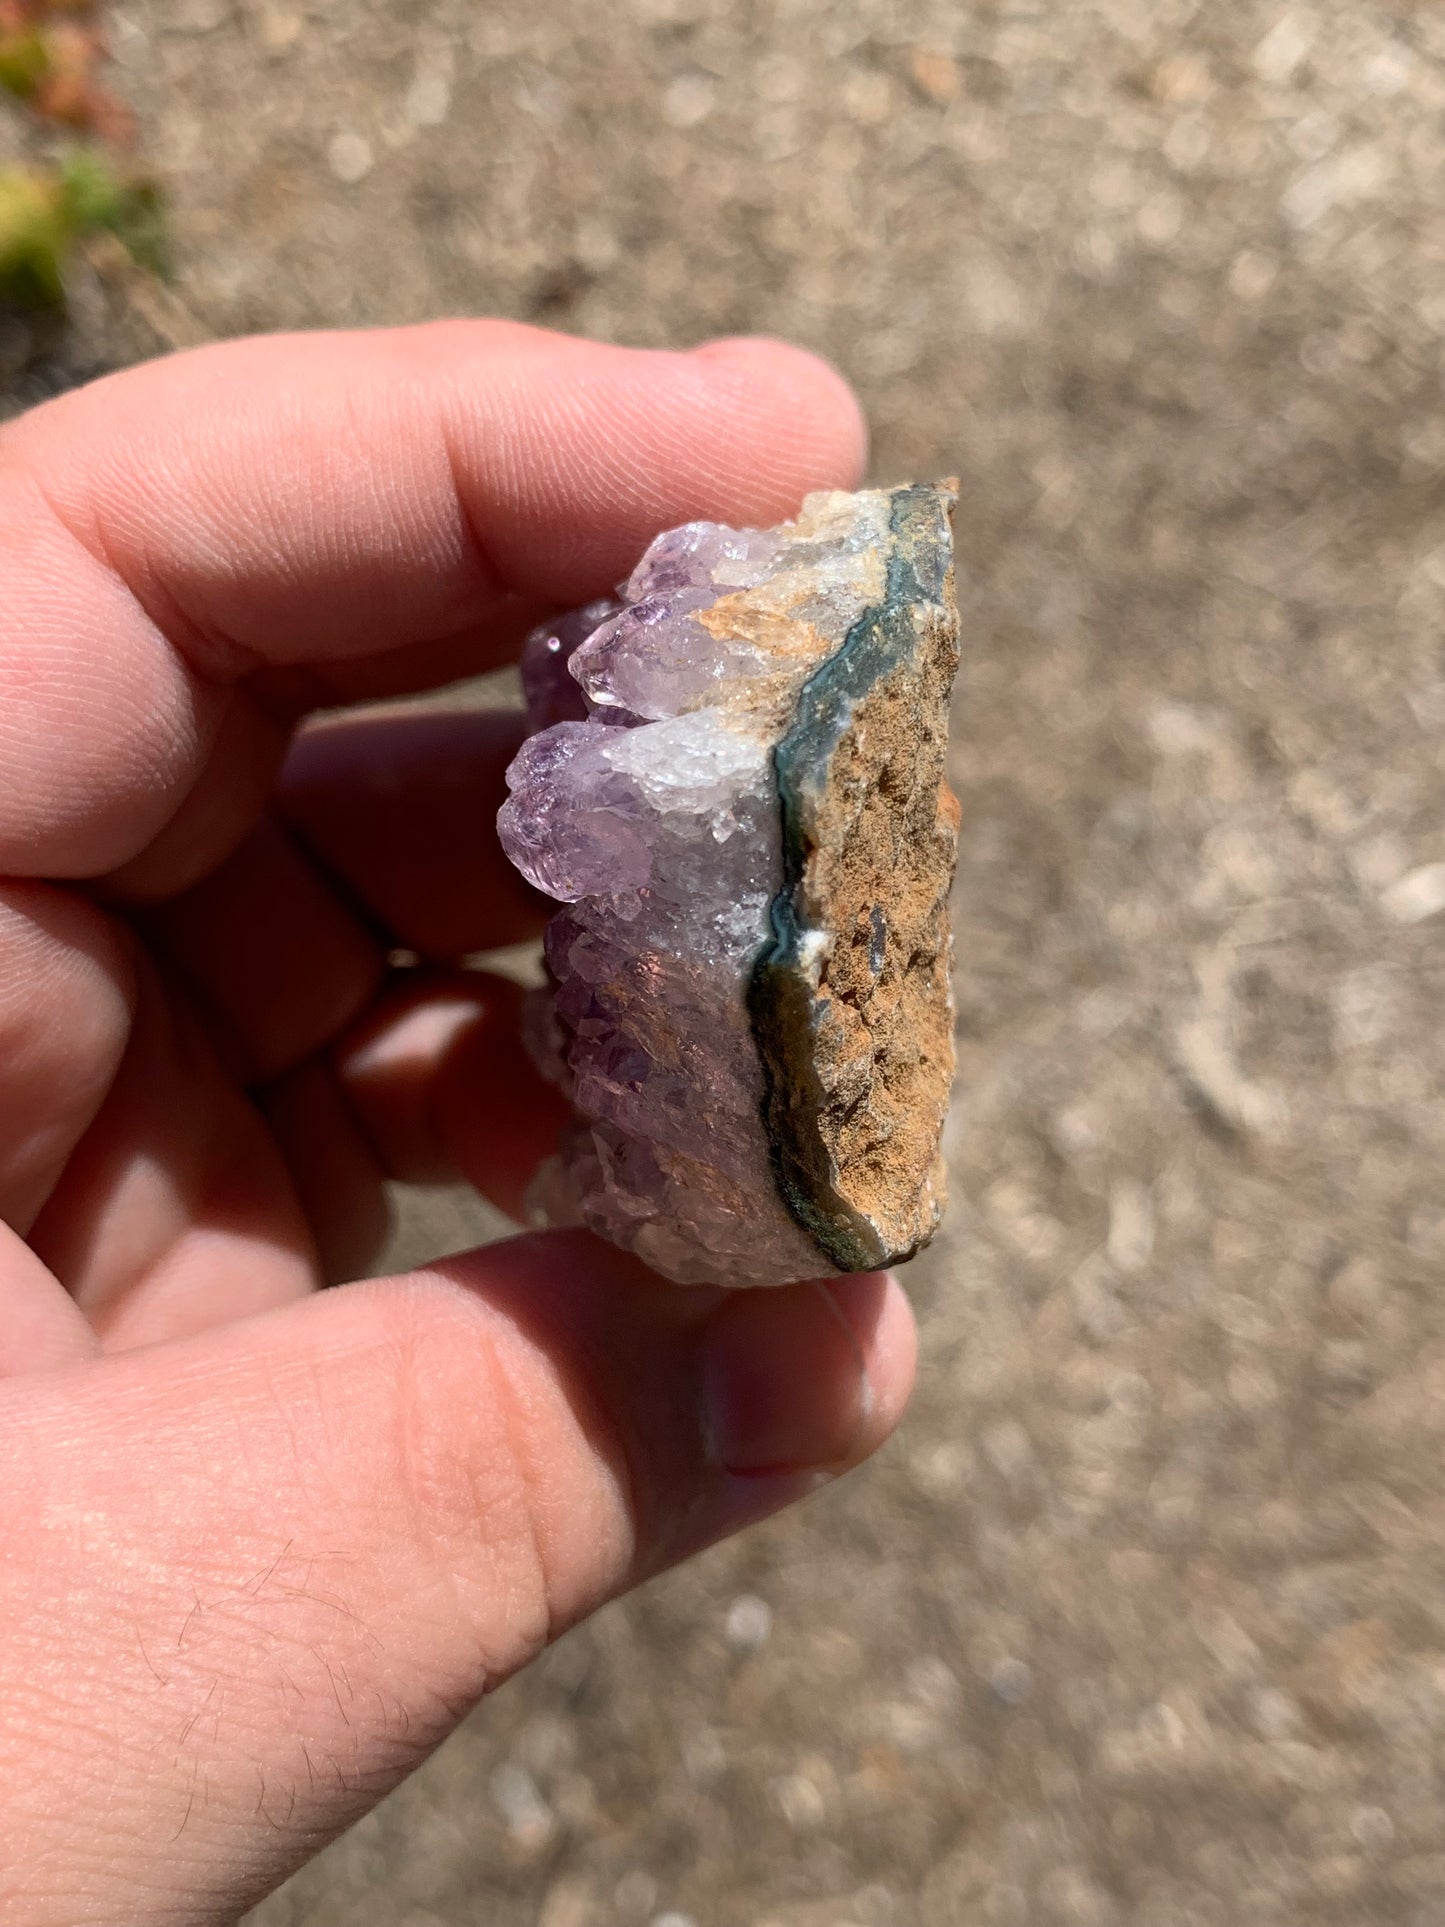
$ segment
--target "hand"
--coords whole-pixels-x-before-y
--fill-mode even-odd
[[[107,380],[0,428],[0,1547],[0,1914],[8,1925],[229,1921],[413,1768],[480,1696],[598,1602],[863,1458],[895,1423],[912,1377],[912,1326],[899,1288],[881,1276],[737,1296],[672,1287],[582,1234],[525,1235],[417,1273],[317,1292],[364,1271],[383,1231],[382,1178],[461,1174],[512,1208],[557,1119],[515,1042],[515,991],[459,959],[535,931],[539,909],[503,864],[491,828],[516,720],[486,712],[336,708],[434,686],[502,662],[540,611],[608,588],[659,529],[695,516],[772,523],[813,486],[853,484],[863,456],[858,412],[838,379],[802,353],[756,341],[669,355],[599,347],[498,323],[462,323],[384,334],[257,340],[202,351]],[[397,947],[426,959],[421,970],[389,971]]]

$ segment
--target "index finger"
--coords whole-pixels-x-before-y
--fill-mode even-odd
[[[387,332],[261,339],[208,348],[114,377],[39,409],[0,432],[0,873],[84,876],[112,870],[146,848],[200,777],[237,683],[259,670],[373,662],[409,650],[430,663],[458,639],[514,631],[517,608],[583,600],[624,574],[657,529],[697,517],[763,524],[792,511],[808,488],[853,483],[861,466],[864,431],[842,380],[815,358],[771,341],[722,342],[685,355],[609,347],[499,322],[455,322]]]

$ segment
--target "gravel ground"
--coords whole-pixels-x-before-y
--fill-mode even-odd
[[[1445,1300],[1445,1053],[1435,1012],[1442,982],[1445,462],[1445,14],[1421,0],[1089,0],[1047,9],[1009,0],[541,0],[132,0],[114,17],[119,76],[172,198],[179,279],[161,295],[100,258],[81,275],[74,329],[59,345],[0,329],[9,405],[108,360],[243,329],[494,311],[639,343],[777,330],[833,355],[869,404],[880,480],[960,471],[965,651],[954,744],[965,826],[957,904],[962,1071],[951,1131],[956,1197],[944,1236],[909,1272],[926,1333],[918,1404],[882,1461],[815,1503],[607,1611],[491,1702],[413,1781],[251,1917],[251,1927],[1173,1927],[1445,1920]],[[412,1201],[407,1249],[468,1237],[464,1200]]]

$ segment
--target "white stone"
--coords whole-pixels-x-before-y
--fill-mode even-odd
[[[1435,862],[1412,869],[1381,893],[1381,906],[1391,919],[1402,924],[1411,925],[1427,920],[1445,910],[1445,862]]]
[[[328,145],[327,154],[328,165],[336,179],[346,185],[356,185],[370,173],[374,165],[374,152],[370,142],[361,134],[351,131],[343,131],[334,136]]]

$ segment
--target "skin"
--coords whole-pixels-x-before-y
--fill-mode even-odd
[[[672,1287],[581,1233],[528,1234],[408,1275],[318,1288],[367,1273],[386,1227],[382,1180],[463,1175],[512,1211],[559,1121],[516,1041],[517,992],[460,960],[536,932],[542,908],[509,871],[489,830],[517,734],[512,719],[387,702],[502,663],[543,610],[588,599],[624,574],[656,530],[696,517],[767,524],[791,513],[809,487],[855,485],[865,449],[857,405],[831,370],[782,344],[734,340],[680,355],[606,348],[496,322],[253,341],[202,350],[101,382],[0,428],[0,1673],[0,1914],[9,1925],[231,1921],[414,1768],[480,1697],[598,1603],[866,1458],[897,1422],[913,1376],[913,1328],[902,1292],[883,1275],[734,1296]]]

